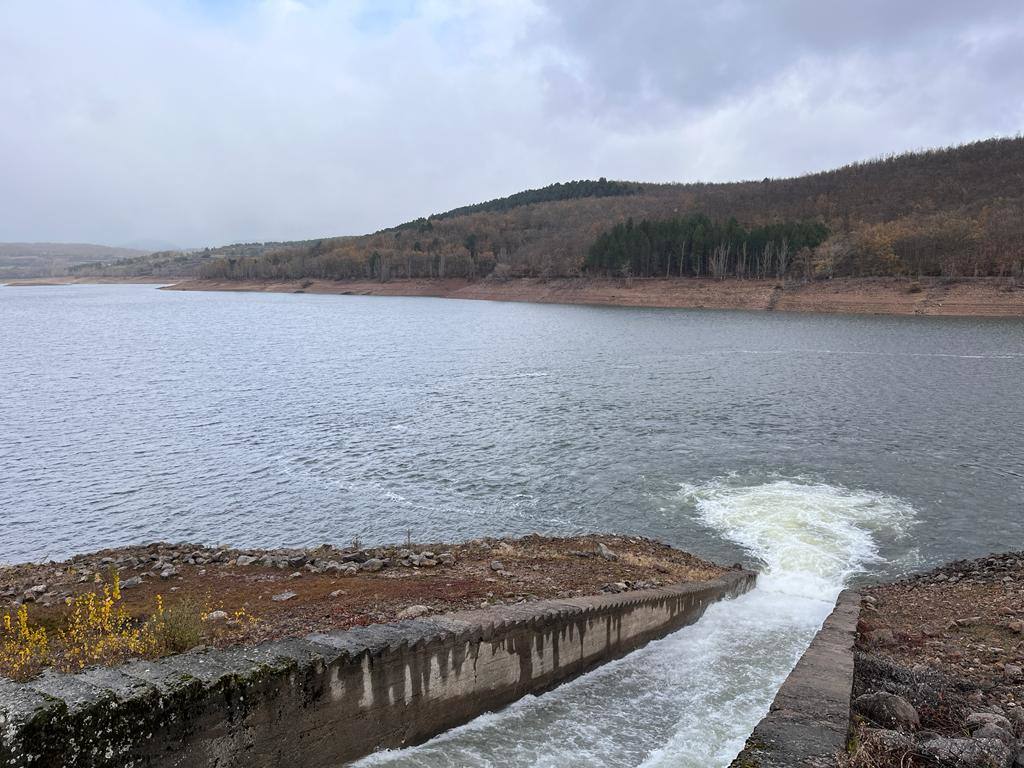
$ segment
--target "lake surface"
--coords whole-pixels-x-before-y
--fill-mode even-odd
[[[754,593],[712,608],[702,622],[541,698],[530,698],[415,749],[373,756],[367,764],[434,766],[577,765],[726,766],[846,584],[996,550],[1024,548],[1024,325],[1020,320],[873,317],[579,307],[404,298],[173,292],[123,285],[0,288],[0,561],[54,558],[122,543],[163,539],[260,546],[452,540],[489,535],[610,531],[649,535],[722,562],[744,560],[766,571]]]

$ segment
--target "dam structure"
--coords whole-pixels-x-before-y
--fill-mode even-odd
[[[749,592],[756,585],[757,574],[737,568],[712,581],[690,582],[655,589],[560,600],[526,602],[277,641],[250,648],[190,652],[155,661],[137,661],[112,669],[91,669],[74,675],[49,672],[27,683],[0,681],[0,767],[5,768],[332,768],[379,750],[408,747],[528,695],[542,693],[700,619],[709,605]]]

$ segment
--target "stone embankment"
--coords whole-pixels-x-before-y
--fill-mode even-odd
[[[1024,551],[949,564],[931,572],[867,590],[858,636],[853,710],[858,726],[852,754],[844,764],[853,768],[888,765],[966,768],[1008,768],[1024,764]]]
[[[730,569],[709,580],[645,590],[506,605],[312,635],[300,640],[279,640],[255,646],[195,651],[157,661],[138,661],[113,669],[90,670],[74,675],[50,673],[24,684],[0,680],[0,766],[7,768],[126,768],[175,766],[232,768],[336,766],[377,749],[410,745],[531,693],[540,693],[698,619],[709,604],[752,589],[757,576],[747,571]],[[585,560],[609,562],[599,549]]]

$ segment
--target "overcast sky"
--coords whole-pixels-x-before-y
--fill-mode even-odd
[[[799,174],[891,152],[1019,133],[1024,123],[1024,2],[975,0],[733,1],[502,0],[493,2],[276,0],[239,2],[0,0],[0,241],[168,242],[183,246],[363,233],[433,212],[563,180],[600,177],[657,181],[728,180]]]

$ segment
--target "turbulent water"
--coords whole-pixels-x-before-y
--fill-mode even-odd
[[[721,562],[743,561],[765,569],[755,592],[712,607],[697,624],[539,698],[531,698],[408,751],[375,755],[366,764],[445,766],[602,765],[720,766],[728,763],[846,584],[954,558],[1024,546],[1024,323],[1014,320],[856,317],[550,306],[394,298],[160,292],[149,286],[0,287],[0,561],[58,557],[124,542],[164,539],[275,546],[350,541],[450,540],[478,536],[603,530],[651,535]]]
[[[876,494],[857,493],[830,486],[778,481],[755,486],[716,483],[706,486],[684,486],[681,495],[695,505],[707,526],[761,558],[766,567],[755,590],[737,599],[712,605],[698,623],[541,697],[529,697],[496,714],[486,715],[414,749],[376,754],[359,763],[364,766],[630,766],[697,768],[728,765],[768,706],[772,696],[829,612],[846,579],[878,560],[877,537],[904,539],[915,519],[914,510],[899,500]]]

